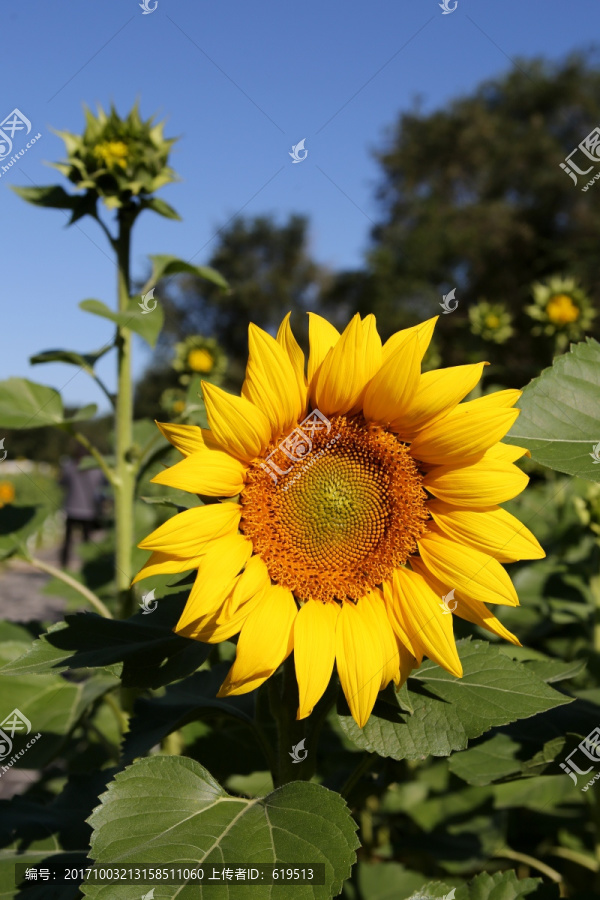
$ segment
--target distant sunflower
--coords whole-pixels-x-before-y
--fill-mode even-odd
[[[450,617],[441,597],[454,590],[453,613],[515,643],[520,643],[487,608],[486,602],[518,606],[518,597],[501,563],[545,556],[536,539],[518,520],[497,506],[521,493],[528,479],[513,463],[528,451],[500,443],[519,413],[511,408],[521,393],[510,389],[460,404],[481,378],[484,362],[421,373],[421,361],[431,339],[436,319],[396,333],[382,346],[373,316],[355,316],[341,335],[325,319],[310,313],[308,368],[286,316],[275,338],[251,324],[249,332],[249,359],[241,397],[230,395],[212,384],[202,384],[210,429],[159,423],[159,428],[185,458],[154,478],[154,482],[224,501],[187,510],[160,526],[139,545],[153,552],[135,581],[157,574],[199,570],[176,631],[182,635],[213,644],[240,633],[235,660],[218,695],[223,696],[250,692],[270,677],[293,650],[299,693],[298,719],[308,716],[328,685],[335,664],[351,711],[360,728],[367,722],[379,691],[393,681],[399,686],[426,655],[455,676],[463,675]]]

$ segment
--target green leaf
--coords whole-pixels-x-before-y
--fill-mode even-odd
[[[356,880],[360,889],[361,895],[369,900],[405,900],[416,890],[426,884],[428,879],[419,873],[407,870],[404,866],[397,862],[387,863],[379,862],[375,864],[357,863]]]
[[[155,212],[167,218],[181,221],[181,218],[174,208],[163,200],[157,197],[153,197],[143,201],[142,206]]]
[[[600,442],[600,343],[589,337],[586,341],[571,346],[570,352],[557,358],[552,367],[546,369],[526,387],[518,405],[522,410],[511,431],[503,440],[529,449],[534,460],[550,468],[593,481],[600,481],[600,463],[595,461],[593,454],[600,460],[600,445],[597,454],[594,449]]]
[[[63,421],[63,408],[61,396],[55,389],[21,378],[13,377],[0,383],[0,427],[16,429],[25,429],[58,424]]]
[[[55,185],[53,186],[31,187],[25,187],[13,186],[12,189],[22,198],[28,202],[38,206],[51,208],[68,209],[73,209],[81,198],[77,195],[69,195],[61,186]]]
[[[519,879],[514,871],[509,870],[492,874],[484,873],[477,876],[467,885],[456,887],[455,900],[519,900],[524,897],[530,900],[559,900],[559,888],[555,885],[545,885],[541,878],[534,878]],[[430,882],[421,889],[410,896],[408,900],[441,900],[451,890],[445,882]]]
[[[0,508],[0,560],[5,559],[19,552],[26,544],[27,538],[40,529],[49,512],[48,506],[19,506],[11,504]]]
[[[154,347],[164,321],[164,315],[161,305],[153,299],[151,303],[156,305],[150,312],[144,311],[141,296],[130,298],[127,310],[121,313],[115,312],[99,300],[89,299],[80,302],[79,307],[83,310],[111,321],[120,327],[126,327],[140,335],[150,346]]]
[[[325,864],[325,885],[282,885],[277,887],[277,897],[283,900],[327,900],[339,893],[356,857],[356,826],[344,801],[339,795],[317,784],[292,782],[261,798],[249,800],[229,795],[200,764],[185,757],[155,757],[138,761],[118,774],[89,820],[94,830],[90,854],[100,866],[107,863],[125,866],[140,861],[168,866],[179,863],[213,865],[272,863],[307,866],[317,863]],[[199,895],[197,884],[161,886],[161,899],[195,900]],[[257,884],[236,886],[236,895],[261,900],[273,897],[273,886]],[[91,883],[83,885],[84,896],[100,900],[112,900],[115,888]],[[140,886],[120,887],[124,900],[139,898]],[[229,897],[228,888],[220,891],[212,884],[208,895]]]
[[[0,670],[0,675],[15,675],[62,671],[69,669],[108,667],[123,663],[122,679],[125,686],[156,688],[187,676],[196,670],[206,660],[211,646],[176,635],[172,631],[181,613],[185,600],[181,595],[160,600],[158,607],[152,614],[139,613],[126,620],[110,620],[92,613],[69,615],[35,642],[27,652]]]
[[[171,275],[180,274],[189,274],[207,280],[225,290],[229,289],[228,282],[214,268],[203,266],[196,266],[183,260],[171,255],[150,255],[153,267],[152,274],[148,282],[148,286],[156,285],[160,279]]]
[[[60,362],[77,366],[85,370],[92,370],[97,360],[103,356],[110,347],[105,346],[101,350],[88,354],[80,354],[74,351],[60,349],[48,350],[30,357],[30,361],[31,365],[55,362]]]
[[[9,760],[17,753],[25,751],[13,764],[17,767],[33,769],[47,765],[61,749],[65,740],[87,708],[97,699],[118,684],[117,678],[104,674],[97,674],[91,679],[81,682],[68,681],[58,674],[36,675],[21,674],[17,677],[7,677],[0,669],[0,693],[7,705],[3,717],[9,714],[12,708],[18,709],[31,723],[31,737],[41,732],[41,737],[27,749],[26,745],[32,738],[17,732],[12,739],[13,746]],[[5,641],[0,646],[0,663],[9,664],[25,652],[28,645],[17,641]]]
[[[198,719],[201,713],[221,712],[238,718],[250,725],[253,724],[253,699],[247,696],[220,699],[216,696],[229,668],[228,664],[220,664],[207,671],[199,672],[175,684],[169,686],[161,697],[140,698],[136,701],[130,727],[123,744],[123,756],[127,762],[144,754],[169,734],[191,721]]]
[[[414,712],[410,713],[379,699],[365,727],[360,729],[341,700],[338,710],[343,731],[359,748],[397,759],[418,759],[429,755],[446,756],[456,750],[466,749],[468,741],[499,725],[504,725],[571,702],[568,698],[548,686],[525,665],[508,659],[493,646],[483,641],[457,641],[464,674],[459,680],[429,660],[424,661],[420,669],[416,670],[408,681],[408,693]]]

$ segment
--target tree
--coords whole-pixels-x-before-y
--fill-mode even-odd
[[[441,294],[456,286],[459,308],[444,321],[450,335],[468,327],[468,308],[483,299],[506,304],[514,317],[515,335],[509,346],[496,349],[500,355],[510,350],[511,374],[515,383],[524,384],[535,368],[535,354],[543,351],[539,339],[532,349],[531,322],[523,310],[531,301],[531,282],[556,274],[572,275],[580,279],[597,303],[600,296],[597,250],[600,239],[600,206],[591,193],[581,192],[588,179],[580,176],[577,187],[559,165],[600,121],[600,71],[587,56],[575,56],[558,65],[539,61],[518,62],[508,75],[483,83],[472,96],[457,99],[445,108],[426,115],[415,111],[401,116],[386,147],[377,155],[383,171],[378,195],[382,210],[381,221],[374,227],[368,265],[372,273],[354,299],[358,312],[374,311],[389,331],[440,311]],[[460,348],[445,355],[444,363],[459,361]]]
[[[217,269],[230,284],[231,291],[226,297],[198,279],[184,276],[167,293],[165,301],[167,315],[162,349],[189,334],[199,333],[216,338],[230,358],[230,377],[239,379],[242,373],[241,366],[247,352],[248,323],[253,322],[273,334],[287,311],[298,314],[314,308],[320,287],[326,280],[325,272],[310,258],[307,234],[307,219],[299,215],[292,215],[282,226],[266,215],[249,219],[239,216],[221,230],[218,245],[208,264]],[[304,321],[296,319],[295,330],[307,329]]]

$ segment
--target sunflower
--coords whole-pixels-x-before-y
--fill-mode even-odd
[[[241,396],[234,396],[209,383],[202,384],[209,428],[156,423],[184,458],[152,480],[214,501],[173,516],[139,544],[153,553],[135,579],[196,569],[195,582],[175,631],[190,638],[215,644],[239,634],[236,657],[218,695],[244,694],[263,684],[293,651],[299,696],[298,719],[308,716],[328,686],[335,664],[351,713],[361,728],[366,724],[379,691],[391,682],[400,686],[425,655],[457,677],[462,675],[450,614],[440,599],[454,589],[454,614],[512,642],[519,643],[485,605],[491,603],[518,606],[517,594],[501,563],[545,555],[532,533],[498,505],[520,494],[529,479],[513,464],[528,451],[500,443],[519,413],[512,408],[521,392],[509,389],[461,403],[481,378],[484,362],[421,373],[421,361],[430,342],[436,319],[396,333],[383,346],[373,316],[354,317],[342,334],[320,316],[310,313],[310,350],[306,373],[304,355],[293,335],[287,315],[274,338],[252,324],[249,330],[249,358]]]
[[[524,308],[528,315],[539,323],[531,330],[534,336],[542,334],[556,337],[558,350],[566,349],[568,342],[579,340],[591,326],[596,315],[591,299],[575,279],[558,276],[553,276],[546,282],[537,282],[532,285],[534,303]]]

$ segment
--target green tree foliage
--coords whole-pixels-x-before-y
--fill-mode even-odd
[[[211,285],[194,278],[183,276],[165,298],[166,321],[162,339],[164,346],[189,334],[203,334],[215,337],[231,359],[234,379],[243,374],[242,363],[246,358],[248,325],[251,321],[268,331],[275,332],[286,312],[299,313],[315,308],[319,289],[325,280],[325,273],[310,257],[307,232],[308,224],[305,217],[293,215],[281,226],[271,216],[261,216],[251,219],[237,217],[219,232],[218,244],[208,263],[223,275],[232,289],[226,297]]]
[[[481,299],[506,304],[515,317],[515,332],[509,347],[486,344],[487,359],[507,362],[509,382],[522,386],[549,360],[547,342],[531,339],[531,324],[523,310],[531,301],[531,282],[559,272],[579,277],[598,307],[600,288],[596,253],[600,238],[600,208],[589,193],[581,193],[584,177],[577,187],[559,165],[600,121],[600,71],[589,56],[574,56],[559,65],[540,61],[518,62],[507,75],[482,83],[472,95],[460,98],[432,113],[410,112],[400,116],[384,148],[376,155],[383,171],[378,193],[382,217],[372,232],[373,244],[368,259],[368,273],[345,273],[337,279],[329,298],[337,305],[345,295],[353,311],[374,312],[386,332],[440,312],[439,301],[450,288],[457,287],[458,310],[443,321],[446,331],[457,343],[459,332],[468,331],[468,308]],[[444,364],[464,361],[464,339],[460,346],[444,355]],[[590,333],[598,336],[598,324]]]

